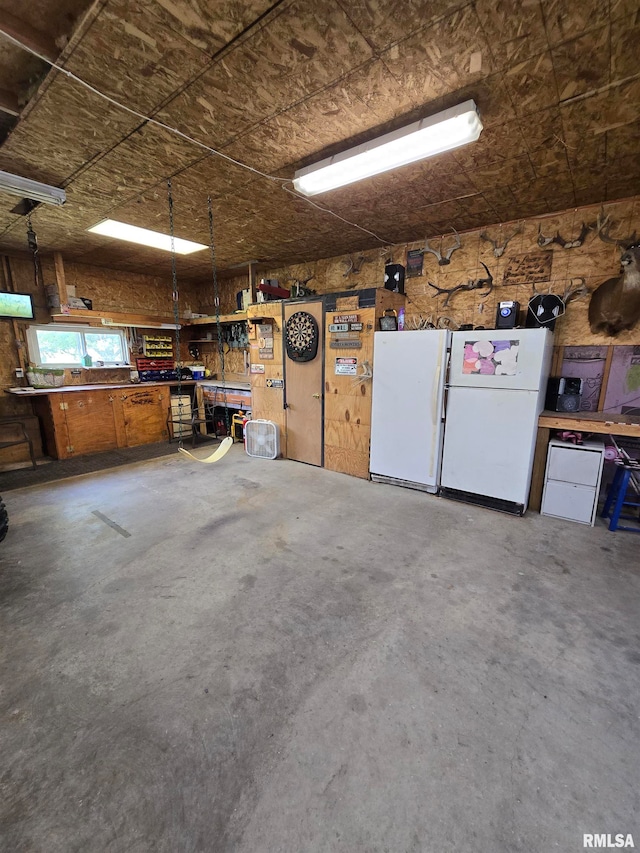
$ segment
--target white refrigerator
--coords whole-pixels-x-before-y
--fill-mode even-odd
[[[442,449],[444,381],[451,333],[445,330],[421,330],[394,332],[375,332],[374,337],[370,458],[370,472],[373,480],[434,492],[438,489]]]
[[[543,408],[552,354],[552,334],[547,328],[468,331],[452,333],[440,494],[445,496],[480,504],[504,511],[522,514],[527,506],[537,431],[538,417]]]

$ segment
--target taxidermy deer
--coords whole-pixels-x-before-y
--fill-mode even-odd
[[[592,294],[589,306],[589,320],[591,331],[595,334],[603,332],[612,337],[624,330],[631,329],[640,318],[640,243],[623,246],[624,250],[620,260],[622,267],[622,274],[615,278],[608,279],[596,288]],[[610,242],[620,242],[609,239]]]
[[[494,257],[499,258],[504,254],[508,244],[514,237],[522,232],[522,225],[520,225],[502,244],[497,240],[493,240],[485,230],[479,234],[481,240],[488,242],[492,244]]]
[[[456,250],[461,248],[461,243],[460,238],[456,230],[452,227],[456,240],[455,244],[448,249],[443,254],[442,247],[442,236],[440,239],[440,245],[439,250],[433,248],[429,245],[429,241],[425,239],[425,246],[421,251],[423,255],[426,253],[431,253],[436,257],[440,266],[442,266],[450,264],[452,255]]]

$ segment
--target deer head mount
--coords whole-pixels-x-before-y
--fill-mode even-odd
[[[425,240],[425,246],[421,251],[423,255],[426,253],[431,253],[436,257],[440,266],[444,266],[450,264],[452,255],[455,251],[461,248],[461,243],[460,238],[456,230],[451,228],[455,235],[455,241],[454,245],[450,247],[443,253],[443,241],[444,237],[440,238],[439,250],[431,247],[428,240]]]
[[[515,231],[501,243],[497,240],[494,240],[484,231],[480,233],[480,239],[481,239],[492,244],[494,257],[499,258],[503,255],[509,242],[523,230],[522,225],[519,225]]]
[[[560,245],[564,249],[570,249],[582,246],[589,232],[593,227],[583,222],[580,233],[577,237],[567,240],[562,237],[558,230],[554,236],[548,237],[543,234],[541,228],[541,223],[538,227],[538,234],[537,243],[539,247],[544,248],[552,244]]]
[[[427,284],[436,291],[432,296],[438,296],[443,294],[447,294],[446,298],[443,303],[444,308],[448,307],[450,300],[455,293],[466,291],[471,291],[487,287],[486,293],[481,294],[481,298],[484,298],[492,292],[494,286],[493,282],[493,278],[489,270],[485,264],[481,262],[487,274],[487,278],[479,278],[462,283],[452,288],[447,289],[438,287],[430,282]]]
[[[354,257],[350,255],[347,260],[343,261],[345,265],[346,269],[342,276],[346,278],[351,275],[355,275],[360,273],[363,266],[366,263],[372,262],[373,259],[364,255],[360,255],[354,258]]]
[[[589,322],[593,334],[604,333],[612,337],[624,330],[631,329],[640,318],[640,244],[635,242],[631,245],[626,245],[621,257],[622,273],[617,277],[606,280],[593,291],[589,306]],[[622,246],[621,242],[610,240],[616,242]]]

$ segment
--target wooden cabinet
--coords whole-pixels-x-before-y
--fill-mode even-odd
[[[118,445],[114,414],[113,396],[106,391],[82,391],[62,394],[63,414],[66,428],[67,454],[72,456],[115,449]]]
[[[33,405],[42,425],[48,455],[58,459],[64,459],[80,455],[162,441],[168,437],[166,424],[170,395],[169,387],[160,386],[102,389],[98,387],[94,389],[52,393],[34,398]]]
[[[166,421],[170,402],[170,396],[169,389],[165,387],[151,387],[138,389],[131,391],[127,390],[120,395],[121,412],[124,440],[120,445],[130,447],[162,440],[168,437]]]

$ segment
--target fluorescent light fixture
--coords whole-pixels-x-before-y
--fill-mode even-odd
[[[296,190],[304,195],[313,196],[443,152],[477,140],[483,128],[474,100],[468,100],[457,106],[416,122],[295,172],[293,184]]]
[[[169,235],[110,219],[107,219],[88,229],[89,232],[171,252],[171,236]],[[175,237],[174,241],[175,253],[183,255],[187,255],[207,248],[206,245]]]
[[[0,190],[21,198],[26,198],[38,202],[56,205],[63,205],[66,200],[66,194],[63,189],[45,184],[18,176],[4,171],[0,171]]]

